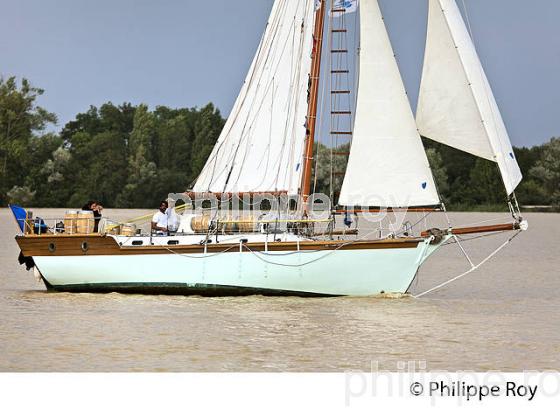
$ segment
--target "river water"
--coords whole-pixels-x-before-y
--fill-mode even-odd
[[[8,210],[0,209],[0,237],[4,244],[0,249],[0,371],[315,371],[378,370],[398,371],[415,367],[431,370],[511,371],[560,370],[560,214],[527,214],[531,229],[520,235],[497,256],[479,270],[439,291],[420,298],[273,298],[265,297],[221,298],[47,293],[31,274],[17,264],[18,248],[13,238],[18,231]],[[442,247],[424,266],[411,291],[415,295],[467,270],[469,266],[456,245]],[[499,235],[465,243],[468,252],[477,263],[506,240],[507,235]],[[456,226],[504,217],[499,214],[453,213],[449,216]],[[116,219],[142,215],[142,211],[107,211],[103,214]],[[46,217],[60,216],[64,211],[35,209],[35,215]]]

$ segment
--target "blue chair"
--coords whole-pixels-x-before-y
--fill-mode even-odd
[[[11,210],[16,221],[19,227],[21,232],[24,233],[25,231],[25,223],[28,215],[27,211],[23,208],[19,206],[15,205],[9,205],[10,210]]]

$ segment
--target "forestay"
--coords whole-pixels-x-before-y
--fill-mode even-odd
[[[512,193],[522,178],[504,122],[472,41],[455,0],[429,0],[429,19],[425,59],[417,113],[417,122],[421,135],[469,153],[498,163],[508,195]]]
[[[306,125],[308,78],[310,72],[313,41],[312,35],[315,0],[276,0],[264,34],[244,84],[222,132],[194,187],[195,192],[258,192],[287,191],[291,194],[297,194],[300,185]]]
[[[360,1],[360,34],[361,40],[359,64],[360,71],[354,132],[348,166],[339,201],[340,206],[361,206],[402,207],[435,205],[440,203],[429,165],[415,122],[405,89],[377,0]]]

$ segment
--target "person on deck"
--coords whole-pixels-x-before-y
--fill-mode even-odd
[[[93,211],[94,217],[94,232],[97,233],[98,229],[99,223],[102,217],[101,210],[102,212],[103,208],[102,204],[97,201],[90,201],[82,207],[82,210]]]
[[[169,207],[169,202],[165,200],[160,202],[159,210],[153,216],[151,224],[152,232],[155,232],[156,234],[167,235],[169,230],[168,223],[169,225],[169,219],[167,211]]]

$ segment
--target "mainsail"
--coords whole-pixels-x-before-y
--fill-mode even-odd
[[[431,170],[421,141],[389,38],[377,0],[362,0],[360,4],[360,33],[359,84],[354,132],[348,166],[339,201],[339,205],[356,206],[405,207],[435,205],[440,203]]]
[[[431,139],[480,157],[497,162],[508,194],[512,193],[523,178],[516,160],[507,131],[495,99],[466,26],[462,18],[458,7],[454,0],[429,0],[429,20],[424,67],[417,112],[417,122],[421,135]]]
[[[295,196],[300,188],[304,144],[306,131],[307,97],[313,40],[314,0],[276,0],[264,34],[242,89],[219,138],[193,189],[196,192],[287,192]]]

